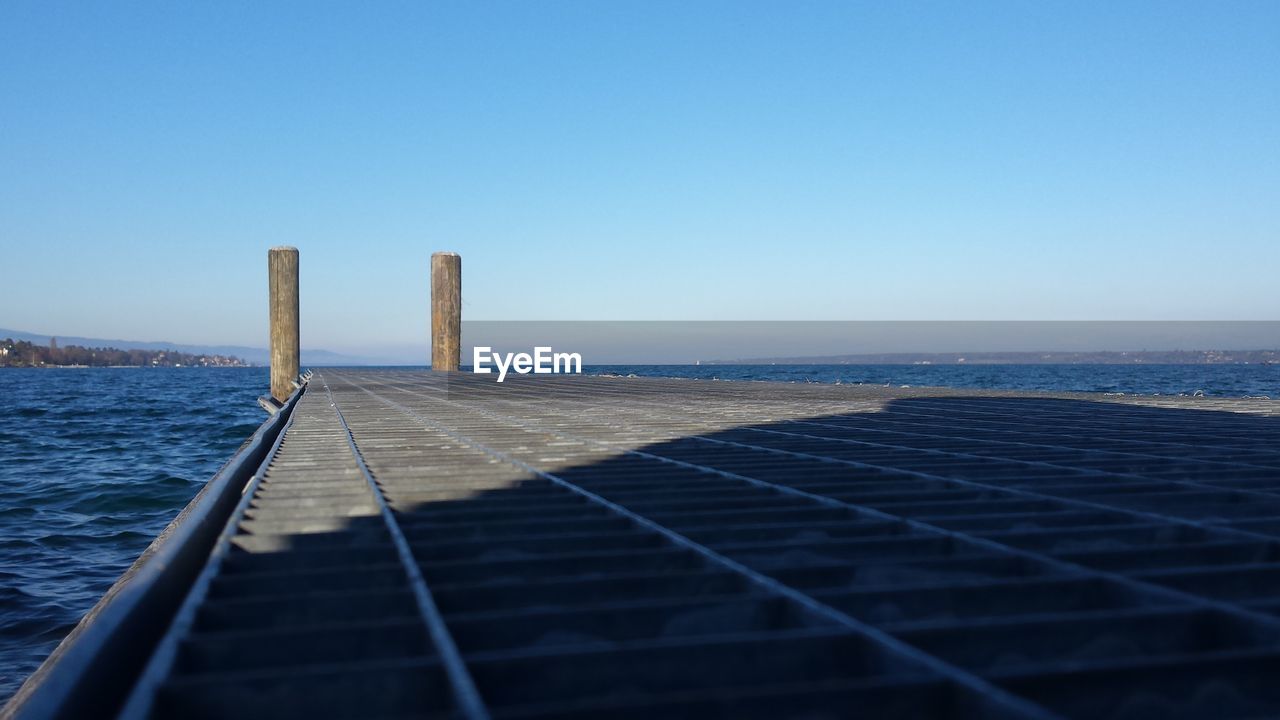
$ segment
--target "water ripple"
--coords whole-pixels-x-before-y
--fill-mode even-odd
[[[269,382],[265,368],[96,369],[6,369],[0,372],[0,396],[5,398],[5,411],[0,414],[0,703],[7,699],[89,609],[265,417],[255,402]]]

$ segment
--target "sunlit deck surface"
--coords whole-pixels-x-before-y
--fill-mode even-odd
[[[168,718],[577,717],[1254,717],[1280,714],[1280,405],[1267,400],[1049,395],[901,388],[592,377],[474,376],[415,372],[323,370],[311,378],[275,456],[154,657],[129,706],[137,714]]]

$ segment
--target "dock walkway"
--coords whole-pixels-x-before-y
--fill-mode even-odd
[[[1280,403],[1263,400],[1057,395],[930,389],[592,377],[479,376],[423,372],[322,370],[312,377],[205,564],[126,695],[124,718],[497,717],[1231,717],[1280,713],[1280,423]]]

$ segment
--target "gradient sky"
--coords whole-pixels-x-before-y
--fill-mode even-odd
[[[456,250],[464,257],[464,313],[468,319],[979,319],[1280,320],[1280,2],[743,2],[71,3],[6,0],[0,14],[0,327],[67,335],[258,345],[266,343],[266,249],[284,243],[301,248],[303,346],[350,350],[423,343],[427,321],[427,261],[432,250]]]

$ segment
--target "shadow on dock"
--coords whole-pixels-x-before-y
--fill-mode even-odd
[[[353,436],[394,508],[444,622],[484,703],[495,716],[776,717],[1037,715],[1049,712],[1080,717],[1225,717],[1278,710],[1280,690],[1271,680],[1280,668],[1280,566],[1274,534],[1280,527],[1280,427],[1274,417],[1059,399],[954,396],[889,400],[881,409],[750,425],[654,443],[587,464],[541,462],[538,474],[510,465],[495,473],[445,464],[415,468],[419,482],[379,478],[379,464],[395,465],[377,426],[352,421]],[[203,606],[156,707],[157,714],[179,716],[352,716],[451,712],[451,686],[378,516],[354,517],[315,533],[304,510],[291,517],[268,482]],[[526,464],[545,449],[522,452],[519,436],[470,428],[477,442]]]

